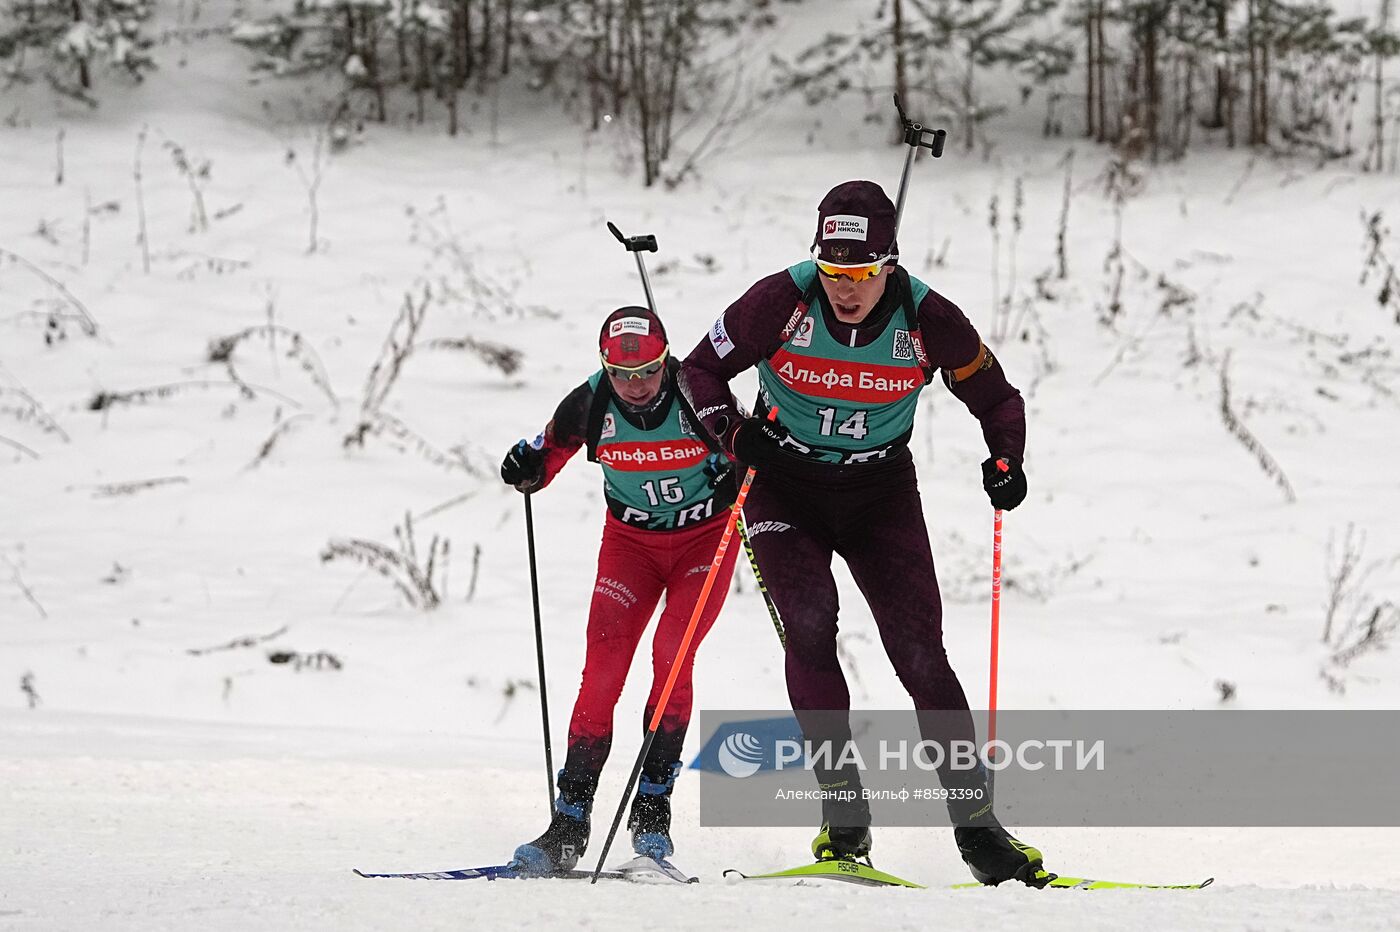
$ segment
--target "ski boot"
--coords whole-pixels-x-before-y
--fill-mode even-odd
[[[954,827],[954,837],[962,859],[978,882],[992,886],[1014,879],[1033,887],[1043,887],[1056,876],[1043,869],[1043,855],[1039,850],[1012,837],[999,822],[994,812],[989,777],[985,767],[979,763],[973,772],[958,774],[940,773],[940,780],[945,788],[960,788],[976,791],[948,801],[948,813]]]
[[[837,860],[860,861],[868,865],[872,839],[869,829],[865,827],[832,826],[828,823],[823,825],[821,830],[812,843],[812,852],[817,861]]]
[[[1043,871],[1043,855],[1039,850],[1015,839],[992,817],[989,825],[959,826],[954,829],[955,840],[962,858],[976,880],[983,884],[994,886],[1008,880],[1018,880],[1032,887],[1042,887],[1056,876]]]
[[[851,768],[828,770],[817,768],[818,786],[823,791],[822,806],[823,827],[812,843],[812,852],[817,861],[842,860],[870,864],[869,856],[872,840],[870,831],[871,813],[861,785],[859,772]]]
[[[662,862],[674,852],[674,845],[669,835],[671,816],[670,797],[676,777],[682,765],[677,762],[667,765],[666,775],[658,781],[643,773],[629,813],[628,828],[632,832],[633,848],[636,854]]]
[[[579,797],[570,798],[561,787],[555,801],[555,807],[551,823],[544,833],[533,841],[516,848],[510,866],[523,874],[542,875],[574,869],[587,847],[590,831],[591,798]]]

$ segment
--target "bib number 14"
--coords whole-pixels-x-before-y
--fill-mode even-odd
[[[836,408],[821,408],[816,411],[820,419],[820,433],[825,436],[831,436],[838,434],[848,436],[857,441],[861,440],[869,433],[866,423],[866,410],[857,410],[843,421],[837,422],[838,412]]]

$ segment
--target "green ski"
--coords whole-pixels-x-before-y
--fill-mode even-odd
[[[825,879],[838,880],[868,886],[924,889],[924,886],[878,870],[869,865],[850,860],[830,859],[776,872],[751,875],[732,869],[724,870],[724,876],[735,875],[746,880],[769,879]]]
[[[1161,884],[1121,882],[1075,877],[1060,876],[1049,872],[1042,871],[1037,874],[1037,881],[1049,878],[1041,886],[1051,888],[1092,890],[1113,889],[1153,889],[1190,890],[1201,889],[1214,883],[1214,878],[1208,878],[1201,882],[1189,884]],[[951,889],[962,889],[977,888],[985,886],[978,882],[955,884]]]
[[[812,863],[785,870],[760,874],[747,874],[734,869],[724,870],[724,876],[733,875],[746,880],[779,879],[803,880],[808,879],[829,879],[876,887],[901,887],[924,890],[925,886],[878,870],[869,865],[849,860],[834,859]],[[1078,877],[1062,876],[1041,870],[1037,875],[1036,888],[1092,890],[1119,889],[1184,890],[1202,889],[1214,883],[1214,878],[1208,878],[1198,883],[1180,884],[1165,884],[1121,882]],[[947,889],[963,889],[979,888],[986,886],[976,881],[950,885]]]

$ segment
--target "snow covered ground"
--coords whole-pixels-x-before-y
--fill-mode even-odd
[[[0,262],[0,468],[0,929],[634,925],[653,908],[668,926],[838,923],[896,928],[1015,921],[1042,927],[1396,928],[1400,830],[1024,830],[1057,870],[1129,880],[1219,880],[1203,893],[1042,894],[1027,890],[893,891],[731,887],[718,879],[724,867],[771,868],[802,859],[810,832],[700,829],[693,794],[678,792],[679,860],[706,882],[683,890],[567,884],[402,884],[358,880],[348,868],[437,869],[500,861],[543,826],[538,706],[520,498],[493,479],[501,451],[541,427],[559,398],[593,369],[596,323],[610,308],[642,299],[634,268],[602,223],[659,236],[652,284],[680,350],[753,280],[803,257],[817,198],[853,176],[896,185],[902,155],[828,115],[809,145],[793,148],[813,114],[775,113],[692,185],[648,192],[621,169],[621,140],[539,135],[548,107],[496,125],[481,111],[457,141],[418,127],[373,128],[324,163],[316,253],[307,254],[312,134],[283,118],[296,87],[228,84],[238,53],[213,45],[92,114],[24,95],[6,101],[0,144],[0,248],[25,260]],[[901,239],[909,266],[993,331],[989,199],[999,197],[999,289],[1012,288],[1010,219],[1017,178],[1025,186],[1012,309],[1018,337],[993,344],[1028,399],[1030,500],[1009,517],[1000,694],[1003,708],[1211,708],[1229,691],[1232,708],[1395,708],[1400,698],[1394,651],[1368,650],[1344,667],[1328,659],[1400,585],[1399,364],[1395,325],[1360,284],[1362,213],[1400,214],[1396,179],[1215,151],[1150,171],[1123,209],[1123,313],[1104,327],[1115,211],[1104,193],[1105,150],[1011,133],[987,161],[958,154],[917,166]],[[914,443],[945,596],[949,650],[974,700],[986,694],[988,514],[976,467],[985,453],[974,421],[938,387],[926,393]],[[582,632],[602,511],[596,469],[578,461],[536,503],[553,733],[560,746],[582,659]],[[781,658],[761,603],[741,569],[741,583],[697,662],[698,706],[783,708]],[[446,350],[412,356],[381,407],[421,441],[372,436],[352,447],[368,374],[408,293],[417,300],[432,291],[420,339],[472,337],[520,348],[523,368],[506,376],[470,354]],[[333,538],[385,542],[408,512],[423,552],[434,534],[451,540],[444,605],[429,613],[408,607],[386,580],[356,564],[319,559]],[[856,702],[874,708],[906,705],[856,591],[843,577],[843,639]],[[946,831],[884,830],[877,835],[877,865],[934,885],[966,879]],[[1325,645],[1329,540],[1337,560],[1350,525],[1365,547]],[[1232,409],[1279,465],[1297,499],[1292,502],[1221,420],[1221,374],[1227,355]],[[166,143],[210,162],[207,232],[189,233],[193,196]],[[1032,284],[1053,263],[1066,151],[1074,149],[1066,280]],[[209,355],[210,341],[271,321],[287,330],[241,342],[231,357],[252,398]],[[621,737],[641,713],[643,659],[617,711]],[[174,385],[173,394],[91,410],[99,396]],[[617,799],[630,749],[622,739],[599,800]],[[341,666],[269,663],[273,651],[332,655]],[[142,205],[149,231],[150,274],[136,240]],[[143,124],[141,199],[131,170]],[[313,355],[334,402],[302,368]],[[55,184],[58,129],[63,129],[63,184]],[[84,334],[74,300],[99,326]]]
[[[842,926],[848,928],[976,928],[1009,923],[1053,930],[1090,928],[1394,929],[1400,909],[1394,832],[1246,830],[1040,830],[1031,836],[1083,871],[1185,881],[1213,872],[1222,879],[1206,891],[1045,892],[1023,889],[914,891],[724,883],[718,874],[733,864],[782,864],[806,846],[809,832],[700,829],[684,804],[678,827],[688,868],[704,877],[701,885],[685,887],[565,881],[435,883],[361,880],[348,866],[386,870],[463,867],[477,854],[511,848],[521,827],[538,821],[543,787],[518,755],[524,744],[477,736],[395,735],[378,729],[268,728],[65,713],[38,715],[8,711],[0,715],[7,817],[0,832],[6,867],[0,902],[0,929],[460,928],[548,927],[625,928],[660,922],[671,928]],[[939,831],[887,830],[876,838],[883,867],[934,882],[964,880],[955,852]]]

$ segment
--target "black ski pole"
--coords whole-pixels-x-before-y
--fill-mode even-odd
[[[755,578],[759,590],[767,608],[781,646],[785,649],[786,642],[785,629],[778,611],[767,589],[756,558],[747,529],[747,522],[741,513],[737,525],[737,529],[740,535],[744,550]]]
[[[903,129],[903,141],[909,148],[903,168],[896,204],[896,218],[895,231],[897,236],[904,207],[910,171],[920,148],[927,148],[936,159],[942,156],[947,133],[942,129],[927,129],[923,124],[909,119],[904,110],[898,94],[894,94],[894,101]]]
[[[648,276],[641,253],[645,251],[650,252],[658,252],[658,246],[655,234],[650,234],[628,237],[624,236],[610,220],[607,224],[608,229],[625,248],[634,255],[646,296],[648,309],[656,314],[656,306]]]
[[[534,618],[534,625],[537,653],[538,675],[547,784],[550,812],[554,810],[554,776],[548,707],[540,605],[532,508],[532,494],[525,492],[525,516],[528,550],[528,555]]]

